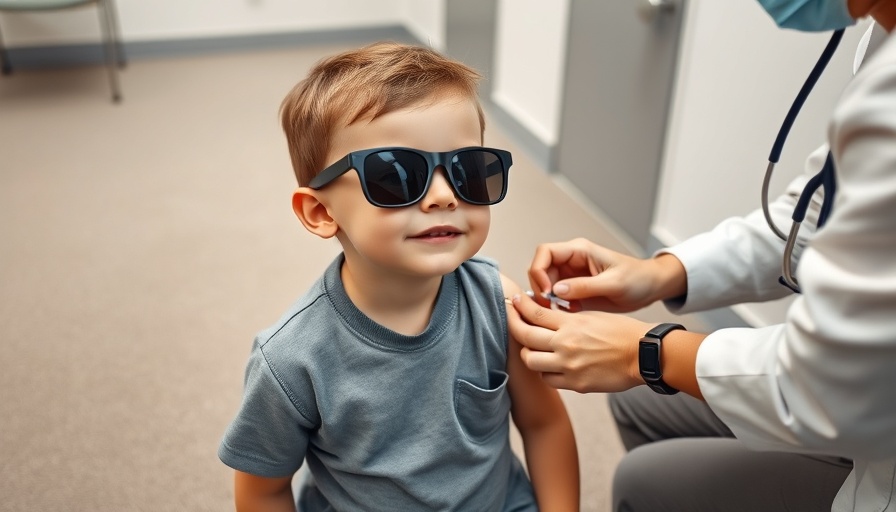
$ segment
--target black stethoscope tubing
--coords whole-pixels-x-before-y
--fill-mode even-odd
[[[791,128],[802,107],[837,48],[844,33],[844,28],[834,32],[822,53],[793,102],[779,130],[768,159],[769,163],[763,181],[761,202],[766,221],[772,231],[780,238],[786,242],[782,265],[782,275],[778,281],[796,293],[800,293],[800,288],[795,276],[792,264],[792,256],[800,226],[805,218],[813,194],[821,187],[824,193],[822,205],[817,222],[817,228],[821,228],[825,223],[832,210],[834,197],[836,190],[836,176],[832,154],[829,150],[825,163],[820,172],[811,178],[799,197],[792,216],[792,224],[789,235],[785,236],[775,224],[769,211],[768,190],[773,170],[778,161]]]

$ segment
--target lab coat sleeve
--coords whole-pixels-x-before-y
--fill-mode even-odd
[[[796,274],[804,291],[789,308],[785,324],[758,329],[722,329],[707,336],[697,354],[697,373],[700,389],[710,406],[741,440],[753,448],[809,452],[875,460],[896,455],[896,297],[896,39],[892,41],[888,60],[870,62],[846,89],[834,113],[829,132],[839,179],[836,203],[826,226],[811,239],[803,254]]]
[[[673,254],[681,261],[687,272],[688,292],[685,296],[665,301],[666,308],[677,313],[686,313],[750,302],[761,302],[780,298],[792,293],[777,281],[781,273],[784,242],[771,231],[766,222],[763,212],[759,209],[746,216],[726,219],[711,231],[693,237],[677,245],[657,252]],[[794,206],[809,178],[820,170],[829,151],[826,143],[812,153],[806,161],[804,171],[788,185],[784,193],[770,204],[770,212],[778,228],[787,234],[790,229]],[[801,255],[801,248],[813,231],[821,204],[822,195],[820,191],[814,195],[798,238],[792,259],[795,267]]]

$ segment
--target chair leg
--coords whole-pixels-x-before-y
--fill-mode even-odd
[[[118,52],[117,43],[114,39],[113,30],[111,25],[108,6],[111,0],[98,0],[99,14],[105,49],[106,63],[108,70],[113,102],[118,104],[121,100],[121,93],[118,72]]]
[[[126,58],[117,11],[116,0],[106,0],[107,10],[107,14],[110,20],[110,24],[112,37],[117,46],[118,66],[122,68],[126,67]]]
[[[10,75],[12,71],[11,63],[9,59],[8,53],[3,43],[2,36],[0,34],[0,71],[4,75]]]

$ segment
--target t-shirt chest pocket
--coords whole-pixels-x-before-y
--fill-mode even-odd
[[[506,372],[495,370],[490,370],[488,388],[483,388],[475,385],[463,379],[457,378],[454,397],[455,405],[455,412],[463,432],[473,442],[484,442],[496,432],[504,423],[507,419],[511,403],[507,387],[508,376]]]

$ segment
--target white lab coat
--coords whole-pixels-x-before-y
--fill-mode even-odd
[[[756,449],[835,455],[853,459],[855,467],[834,501],[833,511],[896,511],[896,274],[896,35],[890,34],[863,64],[838,101],[829,126],[828,139],[833,148],[838,184],[833,211],[824,228],[813,233],[819,205],[815,200],[801,230],[802,249],[796,248],[797,276],[803,292],[789,308],[785,324],[755,329],[738,328],[718,330],[707,337],[697,353],[697,375],[700,389],[711,408],[747,446]],[[779,282],[783,244],[768,228],[760,210],[746,217],[726,220],[713,230],[665,250],[679,257],[687,271],[689,293],[682,303],[666,302],[670,309],[682,313],[746,302],[767,301],[790,293]],[[820,170],[828,149],[826,145],[809,156],[805,171],[770,208],[778,226],[787,233],[794,204],[809,176]]]

